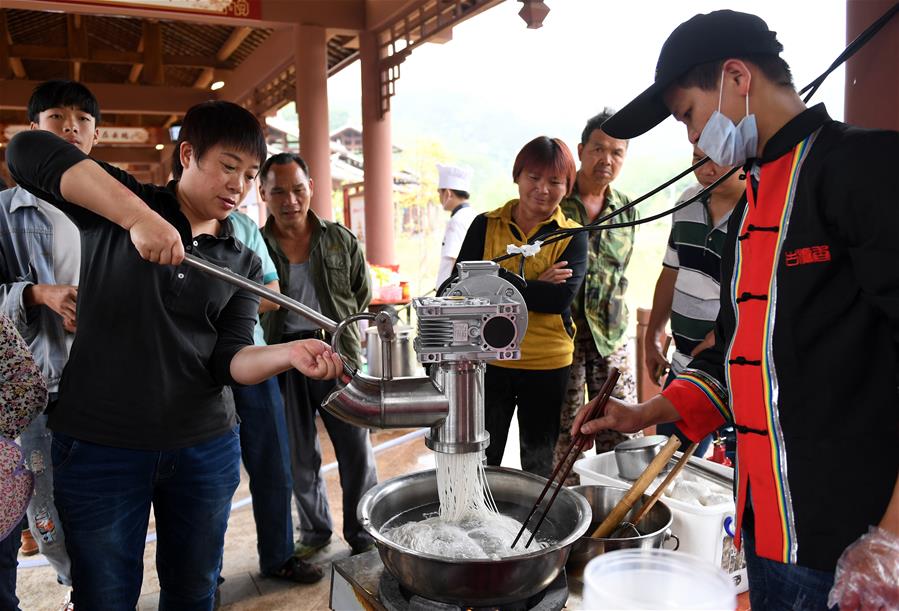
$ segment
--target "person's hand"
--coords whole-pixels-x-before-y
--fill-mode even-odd
[[[828,608],[838,604],[841,611],[890,609],[899,609],[899,536],[883,528],[871,526],[868,532],[846,548],[838,560],[833,587],[828,596]]]
[[[710,331],[700,343],[691,351],[690,356],[694,357],[706,349],[714,346],[715,342],[715,336],[714,331]]]
[[[69,285],[35,284],[26,289],[28,293],[25,297],[26,305],[45,305],[64,319],[74,322],[76,315],[77,286]]]
[[[568,262],[563,260],[564,261],[559,261],[545,270],[538,276],[537,280],[556,284],[560,284],[566,282],[572,276],[573,272],[571,269],[567,268]]]
[[[648,333],[644,337],[644,358],[648,373],[655,383],[661,386],[661,378],[667,369],[671,367],[670,363],[662,353],[655,337]],[[661,372],[657,376],[656,372]]]
[[[643,428],[642,406],[638,404],[628,404],[614,398],[610,398],[605,407],[605,413],[598,418],[585,422],[588,413],[599,398],[592,400],[579,410],[571,429],[571,434],[573,438],[579,433],[587,438],[587,443],[584,447],[585,451],[592,447],[596,434],[604,430],[613,430],[628,433],[635,432]]]
[[[340,356],[331,350],[329,345],[321,341],[313,339],[293,341],[290,352],[290,364],[307,377],[314,379],[335,379],[343,370],[343,362]]]
[[[74,334],[76,331],[76,322],[74,318],[63,318],[63,326],[64,330],[70,333]]]
[[[184,248],[178,231],[154,211],[148,209],[128,228],[131,240],[141,257],[150,262],[166,265],[178,265],[184,260]]]

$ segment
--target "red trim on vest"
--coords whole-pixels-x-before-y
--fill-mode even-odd
[[[725,421],[711,399],[696,385],[685,380],[675,379],[660,393],[674,405],[681,417],[678,426],[687,437],[694,441],[698,441],[702,439],[712,431],[723,425]]]
[[[733,411],[737,424],[753,429],[769,431],[767,435],[751,433],[741,434],[738,446],[739,480],[737,494],[737,530],[739,534],[745,508],[747,487],[751,486],[757,552],[760,556],[785,563],[786,537],[784,527],[786,517],[781,506],[778,485],[779,472],[774,457],[774,437],[769,425],[768,386],[771,380],[766,377],[766,367],[761,365],[727,364]],[[735,275],[734,294],[768,295],[773,275],[777,270],[777,251],[781,237],[780,232],[764,231],[749,231],[749,225],[781,228],[792,176],[795,151],[761,167],[757,199],[747,176],[748,209],[740,231],[741,236],[749,232],[748,238],[738,242],[739,255]],[[765,363],[768,356],[765,347],[770,322],[768,318],[770,296],[766,300],[750,299],[737,302],[737,324],[729,354],[730,361],[742,357],[748,362]]]

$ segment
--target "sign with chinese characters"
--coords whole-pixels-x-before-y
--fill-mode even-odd
[[[106,145],[152,145],[160,142],[165,143],[168,139],[161,139],[158,128],[108,126],[99,128],[99,144]],[[29,125],[4,125],[2,133],[5,141],[9,141],[16,133],[29,129]]]
[[[115,7],[183,13],[205,14],[209,15],[253,19],[261,19],[261,0],[68,0],[70,3],[95,6],[104,8]]]

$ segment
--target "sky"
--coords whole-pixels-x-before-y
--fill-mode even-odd
[[[586,119],[608,106],[618,109],[651,83],[659,50],[672,29],[695,14],[723,8],[752,12],[764,18],[786,49],[782,55],[791,66],[797,86],[801,87],[827,68],[845,46],[845,0],[769,0],[714,2],[703,0],[545,0],[550,10],[542,28],[530,31],[517,13],[523,4],[508,0],[455,27],[452,40],[444,44],[427,44],[415,49],[402,66],[391,116],[394,141],[397,145],[423,135],[447,141],[451,153],[462,158],[481,150],[507,158],[509,168],[519,147],[537,135],[559,136],[574,149]],[[684,128],[671,119],[631,143],[629,157],[684,155],[685,160],[691,155]],[[359,123],[359,66],[357,62],[328,80],[331,108],[343,109],[350,121]],[[812,100],[825,102],[832,118],[843,119],[844,74],[842,68],[833,73]],[[458,134],[464,134],[464,146],[459,146]]]

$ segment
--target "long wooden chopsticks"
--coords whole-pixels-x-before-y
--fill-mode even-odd
[[[662,495],[676,478],[699,446],[694,442],[689,445],[667,476],[654,492],[644,505],[640,508],[633,518],[634,527],[638,525],[649,511],[657,502]]]
[[[643,494],[648,486],[652,483],[657,475],[661,472],[680,445],[680,440],[672,434],[666,444],[650,463],[639,477],[603,521],[590,536],[594,538],[606,538],[615,531],[634,504]]]
[[[570,472],[574,463],[580,455],[588,439],[578,431],[572,440],[564,456],[557,465],[527,517],[523,522],[521,528],[513,542],[511,548],[515,547],[544,498],[549,489],[556,480],[557,475],[564,468],[563,472],[556,485],[555,489],[540,518],[525,545],[525,549],[531,544]],[[596,400],[590,408],[585,422],[595,419],[603,414],[608,401],[620,375],[617,368],[612,367],[605,382],[597,396]],[[569,460],[573,454],[573,459]]]

